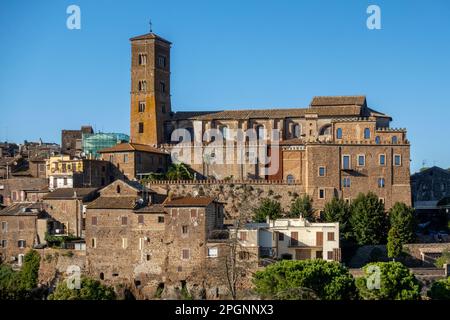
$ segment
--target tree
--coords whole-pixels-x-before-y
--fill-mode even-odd
[[[168,180],[192,180],[193,176],[189,167],[189,166],[183,163],[172,163],[169,167],[166,176]]]
[[[389,217],[391,228],[395,227],[398,231],[401,242],[404,244],[413,242],[415,239],[415,226],[416,224],[414,214],[414,209],[410,207],[403,203],[396,202],[389,212]]]
[[[351,206],[352,216],[351,214],[350,221],[354,237],[358,245],[377,245],[386,242],[387,225],[388,225],[383,203],[378,198],[374,193],[370,192],[367,195],[360,193]]]
[[[81,289],[70,289],[67,285],[67,281],[61,281],[57,286],[54,292],[49,295],[48,299],[51,300],[114,300],[116,297],[115,293],[112,287],[102,285],[99,281],[85,277],[81,277]]]
[[[282,211],[281,204],[277,201],[266,198],[264,199],[263,199],[260,206],[254,210],[254,221],[257,222],[266,222],[267,217],[268,217],[272,220],[280,218],[282,215]]]
[[[314,297],[324,300],[347,300],[357,298],[357,293],[354,280],[346,268],[337,262],[329,262],[319,259],[313,260],[284,260],[267,266],[264,270],[256,272],[253,279],[256,292],[264,298],[281,299],[309,299]]]
[[[40,256],[38,252],[34,250],[30,250],[24,257],[24,260],[22,268],[20,271],[20,275],[21,287],[25,290],[31,290],[37,287],[40,263]]]
[[[397,228],[393,227],[389,230],[388,234],[387,243],[387,247],[388,257],[391,258],[396,258],[400,256],[402,252],[403,248],[403,242],[401,238],[401,236]]]
[[[437,258],[435,262],[435,266],[438,268],[443,268],[444,264],[449,264],[450,262],[450,252],[448,249],[444,249],[446,250],[443,250],[442,255],[438,258]]]
[[[450,300],[450,277],[448,277],[448,278],[435,281],[432,285],[430,289],[427,293],[428,297],[435,300]]]
[[[420,300],[421,285],[409,269],[399,262],[376,262],[374,263],[369,263],[363,268],[366,274],[364,277],[357,278],[356,284],[361,298],[365,300]]]
[[[308,196],[310,195],[303,195],[302,197],[296,198],[296,200],[292,203],[290,211],[287,215],[287,217],[291,218],[295,218],[302,217],[308,220],[309,221],[313,221],[315,220],[314,216],[314,212],[312,206],[312,199]]]
[[[342,199],[334,198],[329,202],[325,204],[324,211],[324,216],[323,218],[325,222],[339,222],[340,234],[342,238],[347,240],[351,238],[352,234],[349,221],[350,219],[351,213],[349,204]]]

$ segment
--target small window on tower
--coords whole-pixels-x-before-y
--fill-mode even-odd
[[[139,65],[146,65],[147,63],[147,55],[145,54],[139,54],[138,57],[138,61]]]
[[[162,81],[160,81],[160,91],[161,93],[165,93],[166,91],[166,87],[164,82]]]
[[[141,123],[139,123],[139,132],[140,134],[144,133],[144,125],[141,121]]]
[[[161,68],[165,68],[166,66],[166,57],[162,55],[158,55],[158,66]]]
[[[145,106],[146,106],[145,102],[139,102],[139,106],[138,110],[140,114],[141,113],[145,112]]]

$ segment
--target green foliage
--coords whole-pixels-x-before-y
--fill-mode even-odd
[[[45,235],[45,239],[49,246],[51,247],[64,248],[65,244],[65,243],[76,240],[78,240],[81,238],[71,235],[63,236],[51,235],[46,232]]]
[[[265,298],[280,299],[310,299],[316,297],[323,300],[345,300],[357,298],[357,293],[353,278],[345,267],[336,262],[329,262],[319,259],[314,260],[284,260],[267,266],[264,270],[256,272],[253,279],[256,292]]]
[[[350,218],[350,222],[352,227],[354,237],[358,245],[376,245],[385,243],[388,223],[385,212],[384,205],[373,192],[369,192],[367,195],[360,193],[351,206],[352,214]]]
[[[172,163],[169,167],[165,177],[169,180],[191,180],[193,179],[193,175],[190,168],[187,164],[181,163]]]
[[[387,245],[388,257],[391,258],[396,258],[400,256],[402,252],[403,246],[403,244],[400,233],[396,227],[393,227],[389,230],[388,235],[388,239]]]
[[[99,281],[85,277],[81,277],[81,289],[71,289],[67,287],[67,281],[61,281],[57,286],[54,292],[49,295],[48,299],[51,300],[115,300],[116,296],[113,288],[105,285],[102,285]]]
[[[309,221],[313,221],[315,220],[313,212],[312,203],[312,199],[308,196],[310,195],[303,195],[302,197],[296,198],[294,202],[292,203],[290,211],[287,215],[287,217],[292,218],[297,218],[301,216]]]
[[[351,213],[349,204],[342,199],[334,198],[324,206],[324,212],[324,217],[323,215],[324,222],[339,222],[340,234],[342,238],[347,240],[352,237],[352,233],[350,224],[349,220],[350,220]]]
[[[367,275],[357,279],[356,284],[361,298],[365,300],[419,300],[420,298],[421,285],[409,269],[399,262],[378,262],[374,263],[370,263],[363,268]],[[369,289],[368,283],[374,283],[371,281],[377,277],[377,273],[368,273],[370,265],[373,268],[379,268],[380,285],[380,289],[373,288]]]
[[[436,267],[439,268],[443,268],[444,264],[450,264],[450,251],[447,249],[443,251],[441,256],[440,257],[436,259],[435,264]]]
[[[407,204],[396,202],[389,212],[389,216],[390,224],[392,228],[396,228],[399,234],[400,239],[403,244],[414,242],[415,238],[415,231],[416,223],[414,213],[414,209],[406,205]]]
[[[435,281],[432,285],[430,289],[427,293],[428,297],[435,300],[450,300],[450,277],[448,277],[448,278]]]
[[[13,300],[30,299],[32,296],[32,290],[36,288],[38,283],[38,275],[40,263],[40,255],[35,250],[31,250],[24,256],[24,260],[21,271],[15,272],[10,266],[4,265],[0,265],[0,299]]]
[[[266,218],[269,217],[271,220],[280,218],[282,215],[282,211],[281,204],[277,201],[266,198],[264,199],[263,199],[259,207],[257,207],[254,211],[254,221],[257,222],[266,222]]]

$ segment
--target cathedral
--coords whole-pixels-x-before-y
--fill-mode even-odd
[[[389,209],[397,201],[410,204],[410,144],[406,136],[406,129],[390,128],[391,117],[368,106],[366,96],[323,96],[313,97],[309,105],[303,108],[251,110],[229,110],[205,112],[188,111],[178,112],[172,110],[170,76],[170,42],[153,33],[131,38],[131,78],[130,133],[132,142],[153,147],[179,155],[196,173],[196,178],[203,179],[251,181],[271,181],[298,185],[299,193],[309,194],[319,208],[334,197],[340,197],[350,202],[361,192],[374,191]],[[256,148],[252,148],[252,143],[245,139],[240,143],[237,138],[238,131],[255,133],[257,139]],[[208,139],[208,132],[215,131],[220,133],[222,139]],[[265,155],[269,161],[261,161],[254,153]],[[260,150],[260,141],[264,141],[264,151]],[[189,134],[173,135],[180,130]],[[178,154],[173,151],[183,149]]]

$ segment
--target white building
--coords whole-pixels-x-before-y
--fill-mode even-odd
[[[241,246],[249,248],[259,247],[259,253],[260,257],[267,256],[280,259],[292,259],[296,260],[313,259],[318,258],[330,261],[341,261],[341,255],[339,237],[339,223],[311,223],[302,218],[296,218],[294,219],[286,219],[270,220],[266,223],[251,223],[239,230],[238,235]]]

